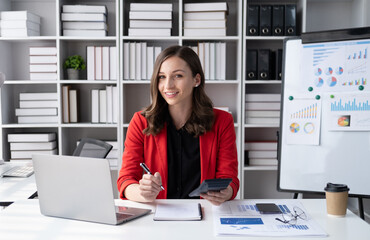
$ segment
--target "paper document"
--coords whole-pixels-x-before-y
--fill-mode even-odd
[[[214,228],[216,235],[235,235],[258,236],[327,236],[326,232],[312,219],[299,201],[295,200],[274,200],[274,202],[280,209],[283,213],[275,214],[260,214],[256,206],[257,201],[248,200],[243,201],[231,201],[223,203],[220,207],[213,206]]]
[[[170,221],[182,221],[201,220],[202,218],[202,212],[200,203],[165,203],[161,203],[157,205],[153,220]]]

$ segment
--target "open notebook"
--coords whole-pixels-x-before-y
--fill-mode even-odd
[[[202,212],[201,205],[202,204],[198,203],[188,202],[190,203],[167,203],[159,204],[157,205],[155,214],[153,219],[159,221],[184,221],[201,220],[202,218]]]

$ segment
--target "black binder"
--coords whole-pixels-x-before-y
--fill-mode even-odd
[[[270,63],[270,59],[271,53],[269,49],[262,49],[258,50],[258,65],[257,63],[258,69],[258,80],[270,80],[271,78]]]
[[[273,5],[272,8],[272,35],[277,36],[283,36],[285,31],[284,30],[284,10],[285,6],[283,5]]]
[[[275,54],[275,79],[277,80],[281,80],[282,78],[282,49],[278,49]]]
[[[296,5],[291,4],[287,4],[286,6],[285,4],[285,35],[288,36],[294,36],[297,34],[296,31]]]
[[[272,6],[270,5],[261,5],[260,8],[260,35],[263,36],[271,36],[271,24],[272,18],[271,20]]]
[[[257,80],[257,50],[253,49],[248,49],[247,52],[246,73],[246,79],[249,80]]]
[[[259,34],[259,5],[248,5],[247,20],[247,35],[254,36],[258,36]]]

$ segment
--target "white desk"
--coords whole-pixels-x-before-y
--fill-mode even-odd
[[[164,240],[168,239],[179,240],[185,239],[190,240],[200,239],[204,240],[215,239],[231,239],[231,237],[216,237],[214,233],[213,224],[212,209],[211,204],[204,200],[157,200],[161,201],[179,202],[184,201],[194,201],[201,202],[204,212],[204,219],[201,221],[178,222],[172,221],[153,221],[153,214],[151,214],[121,225],[115,226],[42,216],[39,211],[38,199],[17,201],[0,213],[0,239],[26,239],[49,240],[60,239],[77,240],[86,239],[90,240],[99,239],[103,239],[108,240],[112,239],[129,240]],[[299,199],[303,204],[307,211],[325,230],[329,235],[329,237],[319,239],[338,240],[370,240],[370,225],[365,222],[348,210],[346,218],[334,218],[326,215],[325,199]],[[155,209],[155,203],[151,204],[143,204],[120,200],[116,200],[118,205],[142,207]],[[252,240],[277,239],[276,237],[266,238],[262,237],[249,237],[247,238]],[[318,238],[289,238],[289,240],[300,239],[316,239]],[[247,237],[241,236],[232,239],[246,239]]]

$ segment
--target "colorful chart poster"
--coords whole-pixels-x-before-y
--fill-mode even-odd
[[[370,40],[359,40],[357,41],[350,41],[332,42],[316,44],[304,44],[302,54],[302,78],[304,89],[311,87],[314,91],[334,92],[353,91],[358,91],[359,87],[364,89],[364,91],[369,91],[370,69],[369,58],[370,44]]]
[[[284,123],[285,134],[286,138],[287,144],[304,145],[319,145],[320,130],[321,128],[320,124],[321,122],[321,100],[301,99],[295,99],[287,102],[286,116]]]
[[[370,131],[370,94],[358,95],[340,95],[336,94],[329,102],[325,107],[325,111],[328,115],[328,129],[332,131]]]

